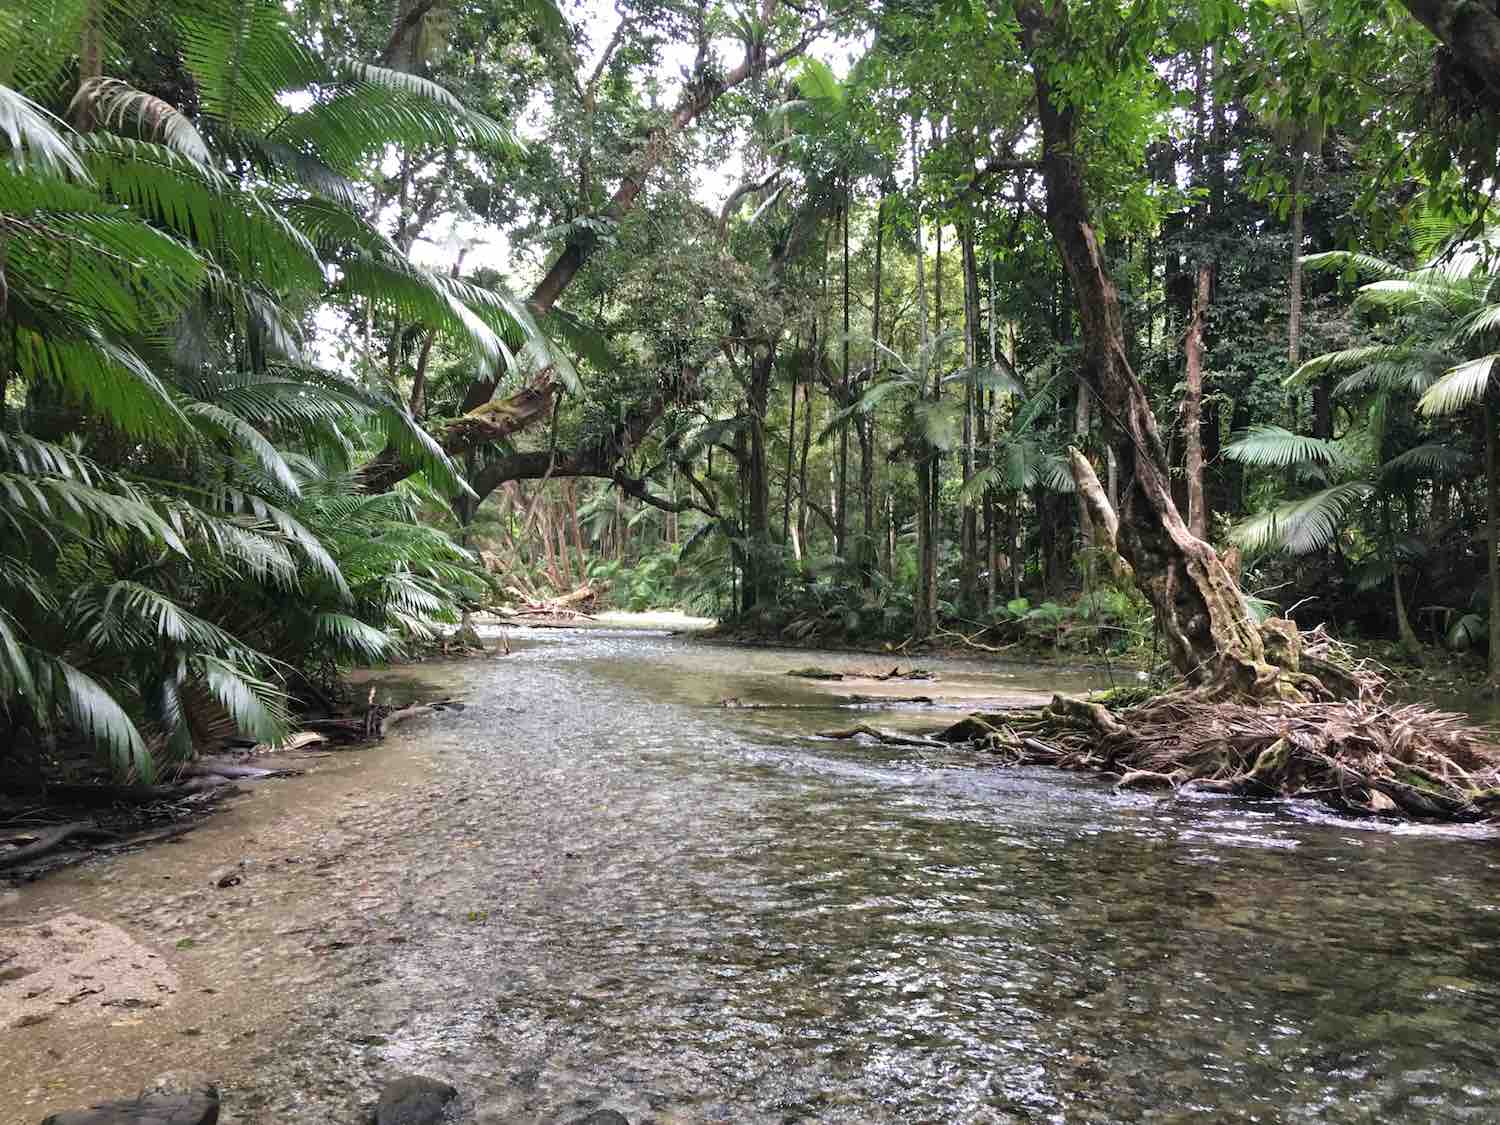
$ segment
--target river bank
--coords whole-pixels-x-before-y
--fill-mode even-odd
[[[0,934],[75,912],[117,926],[182,982],[160,1007],[65,1010],[42,1024],[7,1031],[0,1125],[35,1125],[46,1112],[136,1090],[167,1068],[209,1072],[224,1088],[226,1125],[355,1124],[390,1076],[418,1070],[455,1084],[468,1122],[567,1122],[605,1104],[641,1122],[1281,1120],[1488,1118],[1500,1111],[1500,1035],[1484,1016],[1500,998],[1494,835],[1485,829],[1371,829],[1300,807],[1205,799],[1164,802],[1049,771],[996,769],[970,752],[836,744],[814,733],[854,716],[894,728],[964,711],[963,703],[850,703],[865,687],[787,677],[807,652],[736,649],[626,630],[513,632],[507,659],[412,665],[381,681],[386,691],[462,694],[467,711],[399,729],[381,750],[346,756],[302,778],[266,783],[181,843],[68,871],[0,898]],[[924,659],[944,682],[970,681],[998,699],[1104,686],[1085,672]],[[866,669],[868,656],[820,653],[816,663]],[[244,859],[242,882],[221,887],[209,877]]]

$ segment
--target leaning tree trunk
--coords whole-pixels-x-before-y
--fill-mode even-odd
[[[1042,168],[1048,224],[1075,291],[1089,377],[1102,408],[1121,432],[1118,447],[1127,486],[1121,501],[1119,548],[1153,607],[1172,662],[1189,682],[1206,694],[1272,697],[1297,691],[1267,660],[1261,633],[1248,613],[1236,584],[1210,545],[1191,533],[1173,501],[1166,452],[1147,395],[1128,360],[1118,293],[1106,265],[1093,223],[1077,143],[1077,106],[1057,96],[1047,60],[1061,44],[1060,22],[1068,17],[1065,4],[1020,0],[1016,8],[1026,48],[1031,57],[1043,142]]]

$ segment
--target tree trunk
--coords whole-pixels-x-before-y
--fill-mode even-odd
[[[1500,15],[1491,5],[1473,0],[1402,0],[1404,7],[1448,48],[1476,82],[1484,84],[1490,110],[1500,110]]]
[[[1204,463],[1201,424],[1203,382],[1204,323],[1211,293],[1212,267],[1206,260],[1198,265],[1194,298],[1186,339],[1186,384],[1182,412],[1185,472],[1188,498],[1188,528],[1199,539],[1207,539],[1208,521],[1204,482]]]
[[[103,29],[104,14],[101,8],[104,0],[89,0],[83,14],[80,29],[78,64],[78,86],[81,93],[86,84],[101,77],[103,72]],[[71,125],[80,133],[91,132],[97,124],[92,96],[78,97],[71,108]]]
[[[753,354],[751,362],[751,376],[747,399],[749,419],[745,469],[746,535],[749,545],[744,561],[744,582],[743,605],[746,610],[775,600],[776,578],[769,522],[770,500],[769,475],[767,469],[765,419],[769,403],[769,393],[776,352],[775,341],[765,343],[763,354]]]
[[[1206,694],[1276,696],[1286,689],[1276,667],[1267,663],[1261,634],[1245,607],[1238,588],[1212,548],[1189,531],[1173,501],[1165,448],[1147,396],[1127,358],[1118,293],[1108,272],[1092,221],[1077,144],[1077,105],[1059,99],[1052,85],[1049,62],[1065,39],[1060,26],[1069,13],[1065,3],[1019,0],[1016,10],[1033,70],[1043,143],[1042,168],[1048,224],[1073,286],[1084,338],[1086,366],[1099,401],[1122,432],[1117,448],[1127,482],[1121,506],[1119,546],[1153,607],[1171,659],[1183,676]]]
[[[796,445],[797,423],[797,402],[799,386],[796,372],[794,367],[790,388],[789,401],[789,427],[788,432],[784,495],[782,540],[786,541],[790,538],[791,528],[791,508],[793,487],[794,457]],[[800,360],[800,340],[793,352],[795,358]]]
[[[869,413],[861,413],[856,420],[861,456],[860,464],[864,543],[862,549],[861,584],[864,589],[872,588],[879,559],[875,478],[875,417]],[[883,250],[884,221],[886,201],[884,186],[882,188],[875,219],[875,255],[872,300],[872,344],[866,382],[872,384],[877,380],[880,369],[879,351],[873,342],[879,342],[882,324]]]
[[[1091,393],[1086,379],[1080,376],[1077,383],[1073,430],[1075,442],[1081,447],[1086,445],[1091,427]],[[1087,500],[1081,491],[1076,494],[1081,541],[1081,545],[1086,549],[1094,543],[1096,531],[1093,525],[1093,516]]]
[[[966,611],[973,611],[977,607],[979,558],[978,535],[978,506],[973,497],[968,496],[968,486],[975,470],[975,439],[976,435],[975,402],[977,383],[975,373],[979,360],[979,287],[972,224],[966,220],[960,226],[965,302],[965,357],[970,373],[966,379],[962,434],[961,469],[965,500],[961,506],[960,551],[960,598]]]
[[[1299,147],[1295,164],[1292,189],[1293,193],[1291,239],[1292,256],[1289,283],[1288,340],[1288,354],[1291,370],[1295,371],[1300,364],[1303,265],[1301,261],[1304,237],[1304,217],[1303,194],[1306,176],[1307,156]]]
[[[932,508],[935,461],[924,442],[920,440],[917,456],[917,585],[914,594],[913,632],[916,639],[924,639],[931,635],[934,626],[935,560],[933,541],[935,529]],[[915,241],[919,347],[926,349],[929,337],[922,208],[920,200],[920,165],[917,121],[913,116],[911,128],[911,154],[914,192],[916,199]]]
[[[1497,390],[1492,381],[1485,398],[1485,450],[1486,454],[1487,550],[1489,597],[1488,630],[1489,634],[1489,684],[1492,689],[1500,690],[1500,448],[1500,406],[1497,402]]]
[[[806,500],[807,490],[808,465],[812,432],[812,394],[811,371],[803,388],[803,427],[798,476],[798,492],[796,525],[801,552],[804,557],[810,554],[810,546],[808,542],[808,508]],[[814,353],[820,345],[815,331],[814,338]]]
[[[849,237],[848,214],[849,196],[846,189],[841,215],[842,255],[842,297],[841,388],[840,409],[848,408],[850,399],[849,339],[850,319]],[[841,559],[848,559],[848,520],[847,516],[849,429],[848,424],[840,426],[837,475],[837,501],[835,535],[835,555]]]

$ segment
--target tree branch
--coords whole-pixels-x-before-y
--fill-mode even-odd
[[[390,67],[407,36],[434,5],[435,0],[418,0],[411,10],[398,21],[380,57],[380,65]]]
[[[649,492],[644,479],[630,477],[622,473],[617,473],[613,478],[614,483],[627,495],[665,512],[679,514],[689,511],[696,511],[717,519],[718,512],[707,509],[690,497],[679,501],[666,500]]]

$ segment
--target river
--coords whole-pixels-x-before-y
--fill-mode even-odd
[[[421,687],[463,696],[468,710],[410,724],[379,749],[318,759],[308,777],[269,782],[178,844],[85,866],[0,896],[0,929],[72,911],[114,923],[169,962],[181,981],[169,1004],[112,1018],[1,1031],[0,1123],[36,1123],[47,1111],[131,1092],[164,1069],[207,1071],[225,1088],[225,1125],[359,1122],[383,1079],[412,1070],[448,1079],[465,1092],[465,1121],[566,1122],[601,1104],[640,1122],[1494,1121],[1500,1114],[1500,852],[1489,829],[1396,829],[1344,822],[1312,809],[1240,801],[1119,796],[1094,781],[1040,769],[1004,769],[971,754],[817,740],[815,730],[860,721],[907,727],[941,722],[947,694],[1014,698],[1089,687],[1097,676],[1045,668],[922,659],[937,681],[881,685],[886,694],[931,694],[937,704],[839,707],[845,687],[788,679],[786,669],[811,663],[844,669],[894,665],[893,658],[725,648],[663,633],[539,632],[504,658],[419,666],[380,682],[391,695]],[[219,889],[208,874],[242,858],[243,882]]]

